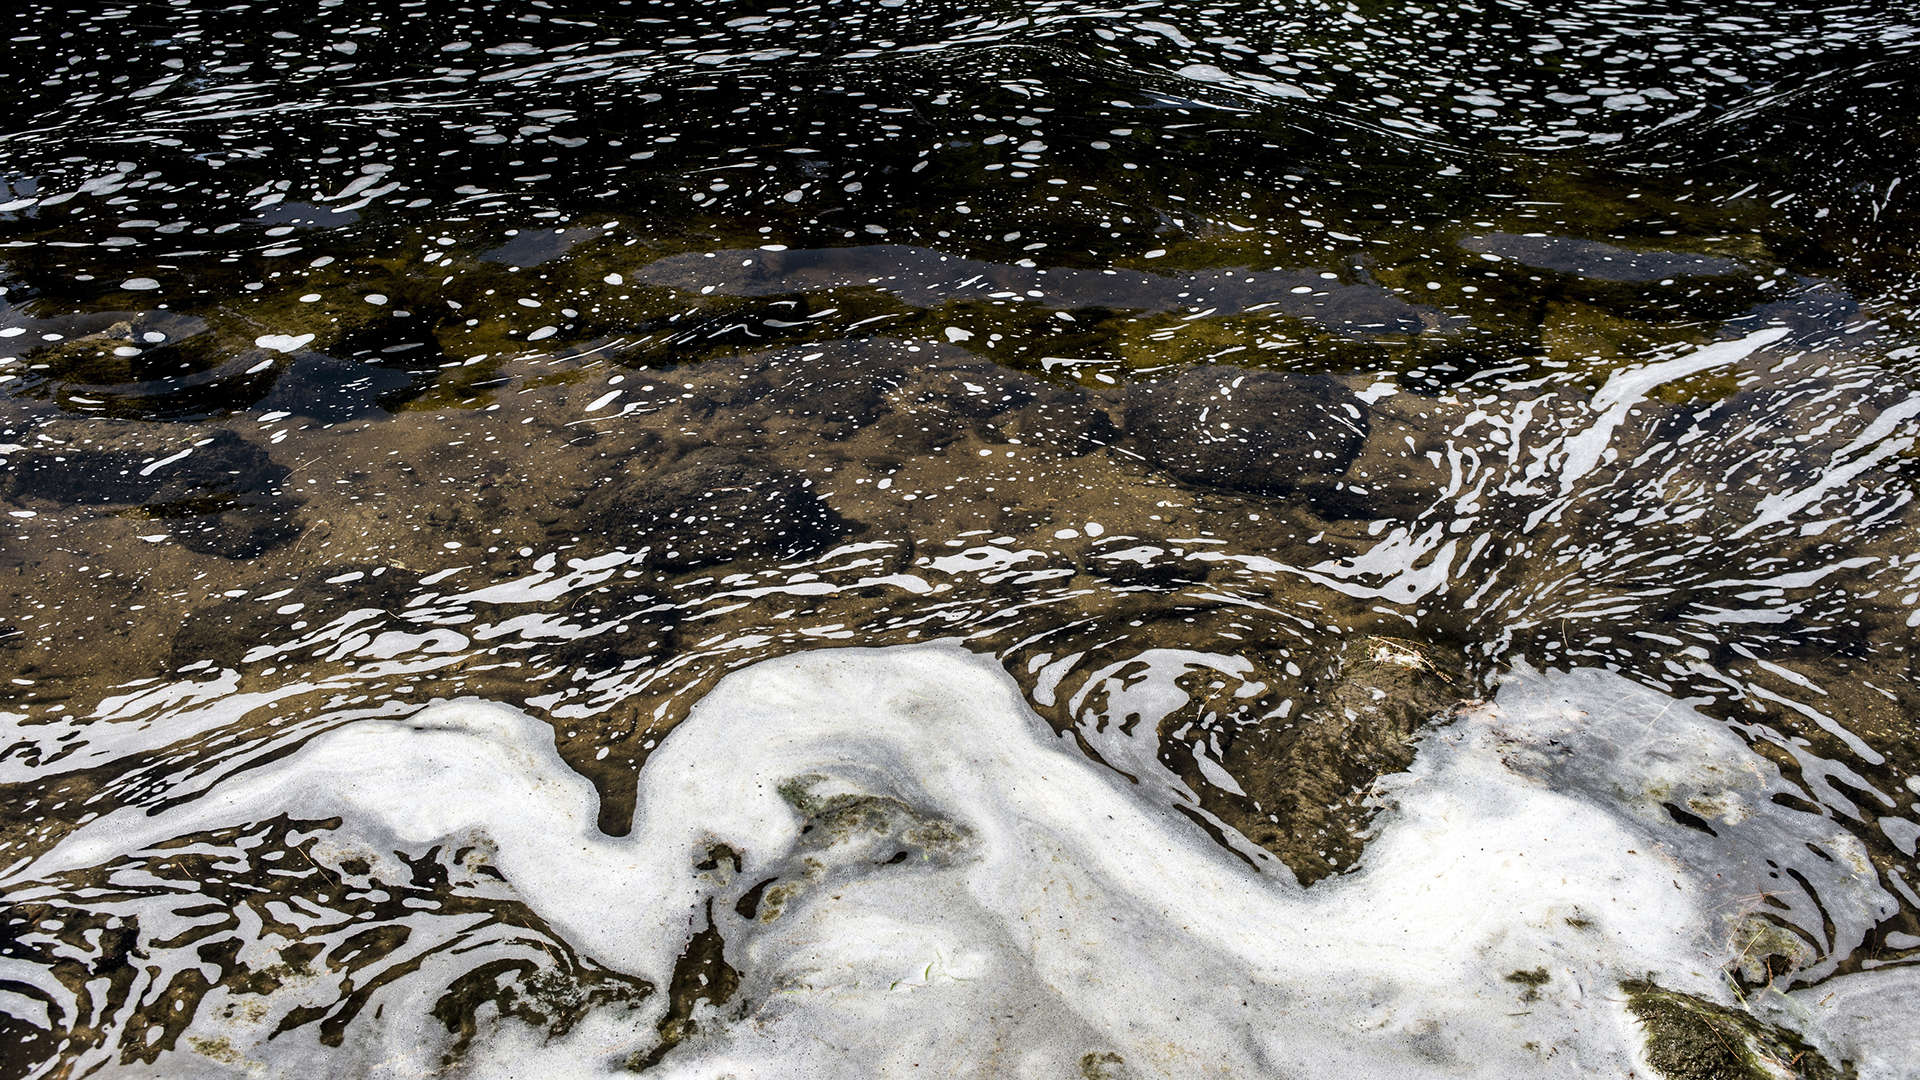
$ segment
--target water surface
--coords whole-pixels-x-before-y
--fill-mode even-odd
[[[0,500],[5,502],[0,844],[0,1075],[752,1074],[906,1075],[932,1058],[974,1075],[1525,1074],[1533,1068],[1682,1075],[1686,1032],[1809,1075],[1905,1076],[1920,946],[1920,757],[1914,749],[1916,388],[1915,12],[1909,5],[925,4],[180,3],[16,13],[0,157]],[[887,748],[925,723],[914,698],[961,703],[1019,753],[954,789],[948,762]],[[1397,893],[1420,860],[1484,834],[1510,837],[1511,856],[1441,891]],[[1265,987],[1261,1016],[1311,1016],[1280,1048],[1214,991],[1242,975]],[[1371,896],[1418,914],[1416,943],[1357,942]],[[1543,820],[1581,838],[1558,886],[1527,868]],[[1085,931],[1062,953],[1014,925],[1039,910]],[[1301,967],[1255,940],[1280,921],[1325,960]],[[1061,879],[1012,854],[1019,828],[1050,837]],[[730,819],[749,775],[783,793],[752,821]],[[846,677],[846,716],[805,704],[806,687]],[[1111,990],[1207,982],[1203,1005]],[[1026,770],[1073,777],[1074,797],[1032,796]],[[868,905],[899,925],[834,914],[841,884]],[[753,686],[762,725],[715,734]],[[1616,950],[1582,943],[1580,922],[1632,937]],[[1026,1002],[1039,1020],[995,1020],[995,1000]],[[782,1058],[780,1037],[842,1049]],[[862,1050],[869,1024],[913,1035]]]

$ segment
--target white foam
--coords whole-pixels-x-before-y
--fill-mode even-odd
[[[1785,1012],[1802,1016],[1805,1023],[1821,1034],[1823,1046],[1831,1059],[1853,1060],[1861,1077],[1910,1077],[1920,1057],[1920,994],[1920,968],[1909,966],[1860,973],[1792,993]]]
[[[1772,806],[1779,774],[1722,727],[1607,672],[1520,677],[1499,700],[1425,737],[1413,769],[1382,784],[1390,805],[1358,871],[1301,889],[1284,870],[1263,874],[1051,731],[992,660],[935,645],[814,652],[760,663],[726,677],[646,762],[630,837],[599,834],[593,789],[558,759],[548,727],[506,706],[464,700],[399,721],[359,720],[154,817],[129,807],[79,829],[22,876],[96,864],[195,830],[289,813],[298,818],[344,817],[344,830],[413,848],[477,832],[491,838],[505,880],[570,944],[605,964],[667,986],[678,954],[711,913],[742,984],[733,1001],[695,1014],[700,1032],[661,1061],[661,1076],[1060,1076],[1124,1065],[1128,1075],[1423,1077],[1648,1074],[1618,982],[1651,974],[1668,988],[1730,1001],[1716,973],[1729,958],[1726,871],[1815,838],[1841,854],[1819,888],[1842,938],[1859,931],[1879,889],[1823,820]],[[626,1060],[609,1048],[650,1047],[664,994],[639,1011],[598,1014],[557,1039],[502,1021],[476,1043],[468,1063],[477,1076],[600,1074]],[[378,1061],[378,1076],[436,1069],[446,1038],[430,1015],[434,990],[400,982],[355,1029],[363,1048],[344,1057],[278,1058],[282,1075],[318,1075],[327,1062]],[[808,820],[800,791],[873,800],[864,825]],[[787,892],[750,919],[732,914],[742,893],[771,877]],[[1700,808],[1719,835],[1678,828],[1660,807],[1670,800]],[[719,842],[741,854],[737,876],[695,868]],[[1547,973],[1537,988],[1507,979],[1520,971]],[[199,1015],[194,1029],[219,1032],[218,1017]],[[176,1054],[171,1075],[197,1067]]]
[[[1920,394],[1883,410],[1869,426],[1844,447],[1832,454],[1828,465],[1815,482],[1799,490],[1772,493],[1761,500],[1755,520],[1731,534],[1738,538],[1770,524],[1786,521],[1806,507],[1815,504],[1830,492],[1853,483],[1859,475],[1889,459],[1910,450],[1917,440],[1913,434],[1894,437],[1903,427],[1911,429],[1916,416],[1920,416]]]
[[[1595,468],[1611,444],[1614,431],[1626,420],[1634,406],[1659,385],[1741,360],[1754,352],[1787,336],[1785,327],[1769,327],[1739,338],[1707,345],[1679,357],[1629,368],[1614,373],[1592,399],[1591,408],[1597,415],[1590,428],[1568,439],[1561,475],[1561,494],[1571,493],[1578,481]]]

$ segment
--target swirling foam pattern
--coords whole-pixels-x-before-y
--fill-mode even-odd
[[[1707,975],[1741,945],[1724,915],[1766,858],[1807,869],[1838,934],[1855,936],[1891,903],[1852,841],[1817,816],[1774,807],[1778,770],[1683,705],[1604,672],[1522,677],[1423,740],[1417,764],[1378,794],[1390,808],[1360,870],[1307,889],[1253,869],[1054,735],[996,665],[949,646],[833,650],[763,662],[722,680],[648,762],[631,836],[610,839],[594,830],[593,791],[552,753],[544,724],[478,700],[439,705],[401,721],[357,720],[159,815],[124,809],[81,828],[31,868],[35,875],[178,850],[181,841],[278,814],[323,822],[330,850],[472,848],[546,926],[591,960],[666,988],[693,939],[719,932],[729,986],[693,1011],[698,1028],[659,1064],[671,1076],[907,1076],[923,1065],[974,1075],[1068,1075],[1084,1061],[1159,1075],[1517,1076],[1555,1060],[1587,1072],[1624,1073],[1643,1066],[1640,1038],[1615,986],[1634,977],[1713,997],[1725,992]],[[265,1016],[233,1019],[232,996],[207,998],[185,1033],[296,1075],[325,1075],[347,1060],[377,1076],[431,1071],[450,1041],[417,977],[381,989],[333,1056],[299,1039],[270,1042]],[[667,1003],[658,995],[591,1012],[561,1038],[511,1024],[481,1036],[466,1065],[483,1076],[597,1074],[653,1041]],[[1658,804],[1676,798],[1712,807],[1717,827],[1705,841],[1668,819]],[[1865,1064],[1893,1064],[1907,1037],[1881,1028],[1865,1036]],[[164,964],[178,948],[154,939],[146,955]]]

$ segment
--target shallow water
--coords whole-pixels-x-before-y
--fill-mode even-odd
[[[0,174],[0,500],[5,506],[0,759],[0,1076],[473,1074],[962,1075],[1537,1075],[1694,1075],[1704,1040],[1791,1075],[1907,1076],[1920,997],[1920,758],[1913,746],[1920,575],[1913,496],[1920,427],[1914,9],[1908,5],[1387,5],[481,4],[208,5],[187,1],[16,15]]]

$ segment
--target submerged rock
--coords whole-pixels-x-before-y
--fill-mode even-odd
[[[883,244],[802,250],[737,249],[673,254],[638,269],[632,280],[685,292],[729,296],[792,296],[846,289],[869,289],[893,294],[911,307],[934,308],[951,301],[1020,295],[1021,301],[1060,310],[1102,309],[1147,312],[1172,312],[1208,308],[1229,313],[1256,307],[1308,319],[1344,333],[1408,333],[1421,329],[1423,309],[1372,283],[1337,283],[1312,270],[1219,268],[1153,273],[1136,270],[1092,269],[983,261],[914,245]],[[537,241],[516,239],[531,251]]]
[[[861,362],[815,367],[804,362],[770,365],[765,376],[765,391],[758,404],[770,414],[794,418],[817,430],[828,439],[844,438],[875,422],[887,411],[883,395],[900,381],[896,366],[880,358]]]
[[[94,446],[51,445],[14,455],[11,469],[0,481],[0,493],[15,499],[41,500],[65,507],[101,507],[162,523],[174,540],[193,551],[236,559],[253,558],[293,538],[299,531],[291,516],[298,505],[275,490],[289,470],[275,463],[264,448],[224,429],[197,440],[156,440],[137,432],[108,434],[92,441]]]
[[[218,513],[194,515],[177,519],[166,519],[169,535],[177,542],[190,550],[231,559],[251,559],[295,538],[302,531],[292,516],[294,505],[291,500],[263,497],[249,497],[234,501],[231,508]]]
[[[702,367],[688,384],[682,407],[717,441],[753,437],[770,430],[804,429],[831,441],[840,441],[877,422],[890,411],[886,396],[905,380],[905,358],[884,349],[863,348],[856,342],[803,354],[792,349]]]
[[[1080,386],[1049,384],[1034,376],[985,361],[963,359],[956,362],[948,360],[913,371],[905,385],[894,394],[895,422],[890,432],[897,445],[918,453],[937,454],[968,429],[987,440],[1048,447],[1076,456],[1114,442],[1119,434],[1107,415]]]
[[[1225,765],[1244,784],[1255,808],[1251,814],[1223,801],[1215,812],[1283,860],[1306,885],[1356,864],[1374,813],[1364,794],[1381,775],[1404,771],[1414,759],[1413,733],[1457,703],[1464,683],[1456,677],[1465,659],[1449,648],[1369,636],[1349,644],[1337,660],[1338,669],[1297,723],[1252,732],[1229,749]]]
[[[406,373],[368,363],[341,359],[319,353],[304,353],[295,358],[276,380],[271,391],[253,406],[262,413],[282,412],[332,423],[363,417],[387,415],[378,402],[382,396],[409,386],[412,380]]]
[[[1187,482],[1268,495],[1287,494],[1308,481],[1340,475],[1356,457],[1369,431],[1366,404],[1338,381],[1328,376],[1268,373],[1221,366],[1193,368],[1173,380],[1129,388],[1126,401],[1126,430],[1149,461]]]
[[[136,434],[117,440],[102,437],[97,448],[50,445],[21,452],[11,457],[11,468],[0,480],[0,490],[10,497],[39,499],[65,506],[133,504],[156,505],[209,499],[262,490],[282,479],[288,471],[274,463],[265,449],[230,431],[216,431],[203,440],[188,442],[143,439]]]
[[[589,510],[606,534],[655,550],[648,563],[679,568],[718,564],[745,557],[792,558],[819,551],[850,528],[812,488],[812,481],[791,471],[758,464],[744,457],[712,450],[699,452],[673,466],[630,479],[598,498]]]
[[[911,387],[913,404],[923,408],[936,408],[957,418],[974,419],[991,417],[1022,408],[1049,388],[1032,377],[985,361],[967,361],[946,365],[924,372],[916,385]]]
[[[8,497],[38,499],[65,505],[94,505],[142,502],[158,485],[139,475],[140,459],[131,453],[60,447],[20,452],[11,458],[11,468],[0,480],[0,487]]]
[[[1027,445],[1048,446],[1073,455],[1081,455],[1118,440],[1120,433],[1106,412],[1080,387],[1035,384],[1032,400],[1020,408],[1001,415],[991,422],[991,429],[1002,438],[1015,439]]]
[[[1657,251],[1636,251],[1596,241],[1565,237],[1493,233],[1463,239],[1459,245],[1468,251],[1509,260],[1531,268],[1548,270],[1592,280],[1611,282],[1643,282],[1682,276],[1724,276],[1742,272],[1746,267],[1731,259],[1679,252]]]

